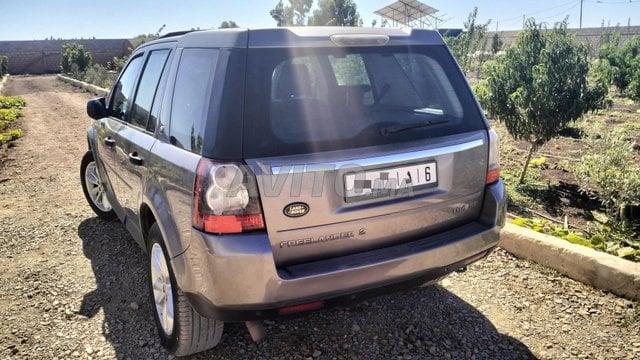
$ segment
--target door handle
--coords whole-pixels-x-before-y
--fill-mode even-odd
[[[143,164],[143,158],[139,156],[138,156],[137,152],[133,152],[128,154],[129,161],[133,164],[139,166]]]
[[[111,147],[115,146],[116,142],[116,141],[109,136],[108,136],[104,138],[104,144],[109,147]]]

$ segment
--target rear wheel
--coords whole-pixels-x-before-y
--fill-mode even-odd
[[[203,317],[194,310],[183,293],[176,284],[175,278],[168,259],[166,250],[158,224],[153,224],[150,230],[148,242],[150,288],[154,306],[154,316],[162,345],[177,356],[184,356],[203,351],[215,347],[220,341],[223,331],[224,322]]]
[[[93,211],[101,218],[105,220],[115,219],[116,215],[107,197],[100,174],[98,170],[96,162],[91,151],[87,151],[83,157],[81,163],[80,174],[82,187],[85,197]]]

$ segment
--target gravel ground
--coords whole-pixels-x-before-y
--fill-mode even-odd
[[[146,289],[145,256],[118,222],[103,222],[96,218],[84,201],[78,177],[80,159],[86,147],[85,130],[90,121],[83,112],[90,95],[46,77],[13,77],[5,92],[26,97],[25,117],[18,123],[27,133],[12,148],[0,151],[0,258],[0,358],[21,359],[170,359],[157,340]],[[191,357],[197,359],[524,359],[536,358],[640,359],[640,308],[638,303],[595,290],[535,264],[519,260],[499,249],[486,260],[471,267],[466,273],[453,275],[438,285],[377,298],[353,307],[327,310],[294,319],[267,322],[268,339],[260,345],[253,344],[243,324],[227,324],[222,341],[217,348]]]

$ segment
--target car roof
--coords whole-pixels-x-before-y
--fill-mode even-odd
[[[268,47],[323,47],[384,45],[388,46],[409,45],[440,45],[445,44],[440,34],[434,30],[405,28],[373,28],[351,27],[279,27],[277,28],[249,29],[236,28],[228,29],[180,32],[168,34],[157,40],[143,44],[143,47],[169,42],[177,42],[180,47],[263,48]]]

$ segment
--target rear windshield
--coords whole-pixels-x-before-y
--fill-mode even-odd
[[[444,46],[419,46],[413,47],[325,48],[302,48],[248,49],[243,150],[245,158],[277,156],[355,148],[413,141],[483,129],[485,125],[466,82]]]

